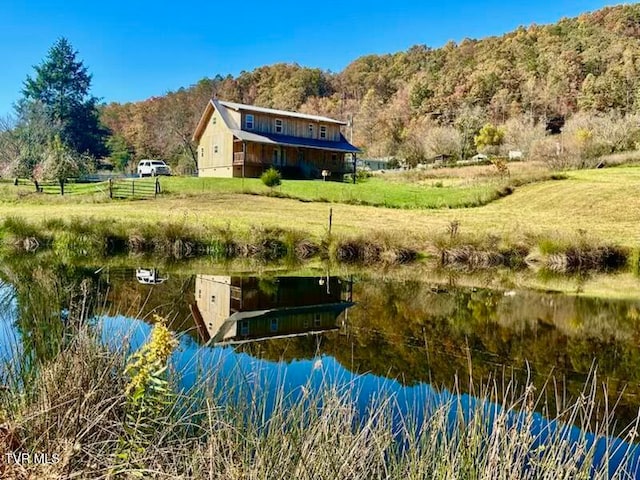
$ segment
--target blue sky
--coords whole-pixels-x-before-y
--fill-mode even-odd
[[[302,65],[338,71],[360,55],[400,51],[416,44],[438,47],[450,40],[458,41],[466,37],[477,38],[508,32],[520,25],[551,23],[561,18],[597,9],[613,3],[600,0],[526,0],[510,3],[503,0],[459,0],[454,2],[421,0],[373,1],[305,1],[276,0],[259,2],[210,0],[203,2],[122,1],[94,2],[83,0],[3,0],[0,4],[0,64],[6,67],[0,76],[0,115],[8,114],[19,97],[23,81],[43,59],[51,46],[59,36],[67,36],[93,75],[93,94],[107,102],[140,100],[193,84],[204,77],[230,73],[236,75],[241,71],[276,62],[296,62]]]

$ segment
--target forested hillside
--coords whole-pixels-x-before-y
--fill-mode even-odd
[[[417,161],[440,154],[467,157],[475,152],[473,137],[486,122],[504,126],[508,148],[545,152],[545,145],[534,145],[536,138],[542,142],[547,120],[556,117],[575,118],[572,141],[593,144],[599,136],[609,143],[596,149],[600,154],[630,148],[638,139],[631,116],[640,113],[640,4],[607,8],[550,25],[522,27],[504,36],[450,43],[436,50],[419,44],[406,51],[385,55],[371,55],[358,58],[339,73],[287,64],[265,66],[239,75],[203,79],[193,86],[137,103],[106,105],[101,112],[102,121],[113,133],[110,144],[114,159],[161,157],[187,168],[194,159],[190,136],[208,98],[214,95],[221,99],[332,116],[346,120],[353,118],[353,141],[371,156],[397,156]]]

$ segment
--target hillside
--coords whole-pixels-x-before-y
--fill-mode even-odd
[[[421,44],[394,54],[365,56],[355,60],[341,72],[335,73],[288,64],[265,66],[239,75],[204,79],[187,88],[138,103],[106,105],[102,111],[102,120],[113,132],[112,151],[130,153],[134,158],[161,157],[188,164],[194,153],[190,140],[191,133],[207,99],[213,95],[223,99],[285,109],[290,109],[354,120],[354,141],[370,155],[426,156],[451,151],[464,157],[473,152],[472,137],[486,121],[500,124],[516,119],[527,128],[555,117],[567,117],[579,112],[590,114],[615,112],[619,116],[640,112],[640,4],[607,8],[546,26],[532,25],[498,37],[450,43],[436,50]],[[439,137],[425,141],[426,132],[447,127],[453,130],[437,130]]]

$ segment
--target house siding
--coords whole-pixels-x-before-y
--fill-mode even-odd
[[[198,148],[198,166],[199,176],[205,177],[209,176],[214,177],[233,177],[233,135],[226,127],[220,113],[214,109],[200,140]],[[217,145],[217,152],[214,150]],[[239,121],[239,116],[236,121]]]
[[[271,114],[241,109],[235,110],[213,100],[207,107],[199,123],[194,137],[198,137],[198,167],[199,177],[258,177],[271,166],[281,170],[284,177],[291,178],[321,178],[322,170],[329,170],[332,174],[329,180],[342,180],[342,174],[351,170],[344,164],[345,154],[341,151],[331,151],[331,144],[336,141],[336,146],[343,146],[345,141],[341,133],[340,124],[329,121],[292,117],[285,114]],[[233,131],[243,130],[257,134],[274,135],[274,139],[263,143],[246,140],[244,142],[235,137]],[[294,137],[288,143],[295,144],[294,138],[320,140],[327,140],[316,144],[323,144],[327,149],[313,148],[314,142],[308,142],[309,146],[304,146],[304,142],[298,146],[286,146],[286,137]],[[249,130],[246,126],[246,115],[253,115],[253,128]],[[275,132],[276,118],[282,120],[282,132]],[[269,142],[277,141],[277,133],[283,135],[283,145],[275,145]],[[321,129],[326,130],[326,137],[320,137]]]
[[[340,129],[339,125],[305,119],[301,119],[289,117],[248,112],[242,112],[242,129],[259,133],[269,133],[273,134],[277,133],[275,129],[275,120],[280,118],[283,122],[283,129],[282,134],[296,137],[320,139],[320,126],[326,127],[327,131],[326,140],[333,141],[340,141]],[[254,116],[254,126],[252,130],[247,129],[246,118],[247,114]],[[309,127],[309,124],[313,126],[312,131]]]

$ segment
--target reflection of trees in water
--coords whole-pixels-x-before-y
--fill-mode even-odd
[[[93,315],[98,301],[96,277],[91,269],[52,262],[43,261],[39,258],[37,262],[31,257],[15,257],[12,262],[5,258],[0,266],[0,279],[12,285],[17,307],[16,326],[21,338],[22,356],[19,366],[22,370],[19,374],[23,380],[27,380],[39,366],[55,357],[71,333],[76,330],[80,323]]]
[[[197,335],[188,305],[194,303],[195,275],[170,275],[165,282],[155,285],[148,285],[137,282],[135,278],[135,269],[120,269],[106,273],[105,278],[109,278],[108,288],[104,304],[104,310],[111,315],[120,315],[143,319],[151,319],[153,314],[157,314],[167,319],[169,328],[174,331],[185,332],[197,338]]]
[[[540,387],[552,376],[557,377],[569,398],[579,396],[593,364],[597,366],[598,378],[609,383],[608,395],[611,404],[626,389],[616,415],[623,420],[635,418],[637,403],[634,398],[640,391],[640,353],[637,347],[640,331],[638,316],[640,303],[527,292],[510,292],[464,289],[444,289],[419,282],[391,282],[368,280],[355,284],[354,299],[358,304],[349,311],[347,329],[341,334],[324,335],[320,340],[322,352],[333,356],[348,369],[361,373],[371,372],[377,375],[395,378],[408,385],[424,382],[451,388],[457,375],[463,388],[471,377],[476,386],[494,377],[509,376],[523,386],[530,374],[533,382]],[[318,350],[317,340],[303,339],[264,341],[258,345],[246,346],[242,350],[275,360],[312,357]],[[548,398],[548,408],[554,408],[556,398]]]

